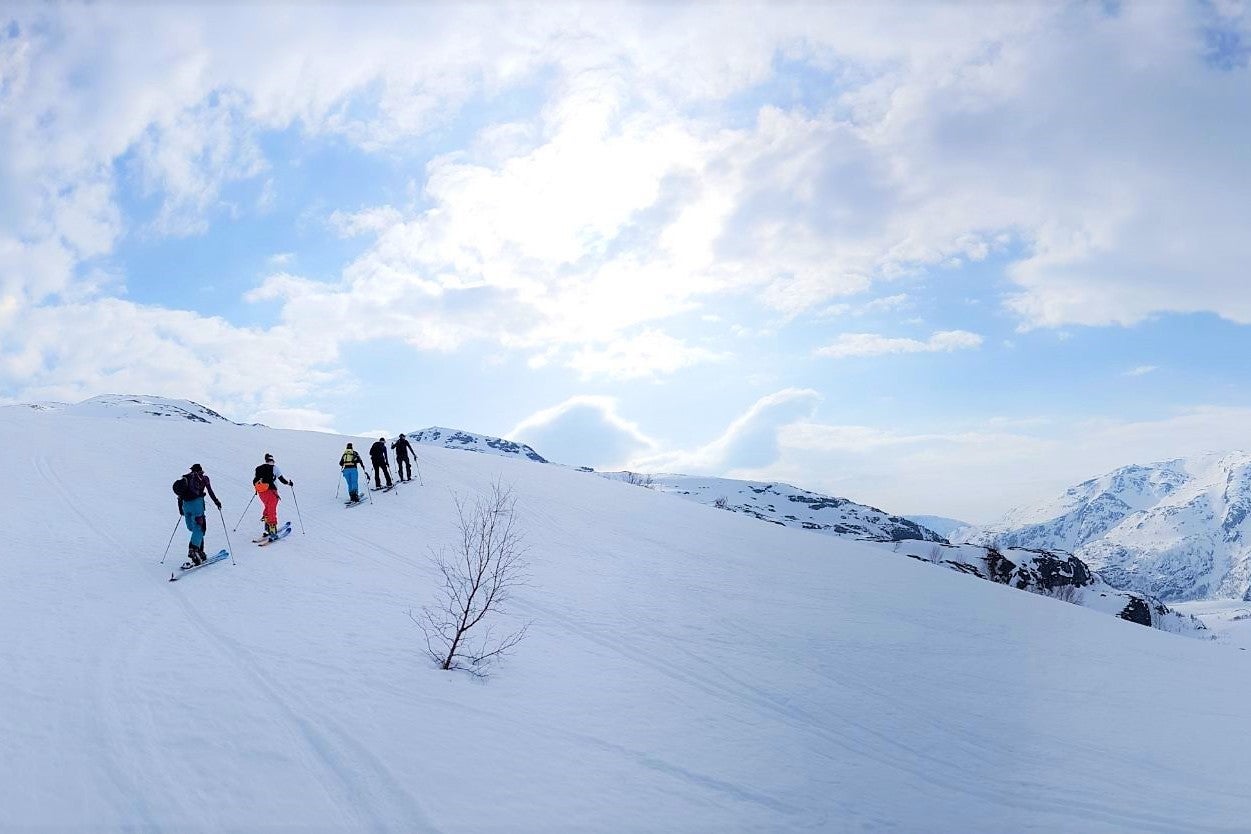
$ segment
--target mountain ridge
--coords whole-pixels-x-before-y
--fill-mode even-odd
[[[1058,496],[1011,510],[997,522],[956,532],[959,540],[977,544],[1016,547],[1032,547],[1070,552],[1082,558],[1116,587],[1144,592],[1168,601],[1214,598],[1251,599],[1251,452],[1213,452],[1144,464],[1131,464],[1074,485]]]

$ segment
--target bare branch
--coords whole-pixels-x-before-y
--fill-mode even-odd
[[[510,488],[496,481],[488,494],[479,494],[471,503],[460,496],[455,497],[459,538],[456,552],[450,556],[443,552],[432,552],[431,558],[443,580],[437,609],[423,608],[420,616],[408,613],[422,631],[426,644],[426,653],[443,669],[460,669],[485,678],[487,667],[507,655],[526,635],[529,624],[498,638],[493,624],[485,621],[492,615],[505,614],[503,607],[514,589],[528,583],[528,566],[522,533],[516,528],[516,502]]]

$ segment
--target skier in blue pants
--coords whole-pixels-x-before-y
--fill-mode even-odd
[[[346,448],[341,457],[339,464],[348,487],[350,500],[355,503],[361,500],[358,487],[360,470],[363,466],[363,461],[359,454],[354,450],[352,443],[347,443]]]
[[[188,559],[192,567],[208,560],[203,547],[207,524],[205,510],[205,498],[206,492],[220,511],[222,505],[212,489],[210,480],[199,463],[192,465],[189,472],[183,476],[179,485],[181,492],[177,491],[179,513],[183,515],[185,525],[192,534],[188,546]]]

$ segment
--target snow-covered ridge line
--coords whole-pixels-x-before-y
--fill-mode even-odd
[[[746,514],[767,522],[857,539],[894,541],[910,537],[930,541],[946,541],[941,536],[915,522],[848,499],[823,495],[786,484],[670,474],[641,474],[629,472],[598,472],[588,467],[577,468],[609,479],[644,484],[660,492]],[[444,448],[479,452],[549,464],[553,463],[528,445],[496,437],[443,427],[432,427],[407,434],[412,442]]]
[[[451,449],[470,451],[528,460],[538,463],[550,463],[530,446],[501,438],[459,430],[440,427],[431,427],[406,434],[411,442]]]
[[[56,412],[78,416],[87,416],[118,419],[133,418],[175,418],[204,423],[228,423],[243,425],[230,420],[212,409],[191,400],[167,398],[153,395],[104,394],[76,403],[44,402],[14,405],[7,407],[49,412]]]
[[[746,514],[770,523],[844,537],[874,541],[895,541],[911,539],[933,542],[946,542],[940,535],[912,521],[848,499],[824,495],[787,484],[674,474],[642,474],[630,472],[599,472],[601,477],[647,486],[658,491],[733,512]]]
[[[1056,498],[1013,510],[996,523],[955,532],[952,539],[985,545],[1071,551],[1093,567],[1112,585],[1172,601],[1212,598],[1248,599],[1251,587],[1251,453],[1229,452],[1123,467],[1070,488]]]

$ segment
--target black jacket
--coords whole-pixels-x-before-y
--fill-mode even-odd
[[[274,468],[274,464],[270,463],[265,463],[256,467],[254,475],[254,484],[265,483],[272,489],[276,488],[276,481],[280,480],[285,484],[290,484],[289,480],[282,476],[275,476]]]
[[[408,460],[410,453],[413,452],[413,448],[407,438],[399,438],[392,446],[396,453],[397,460]]]
[[[382,441],[377,441],[370,447],[370,453],[372,462],[384,463],[388,461],[388,454],[386,444]]]

